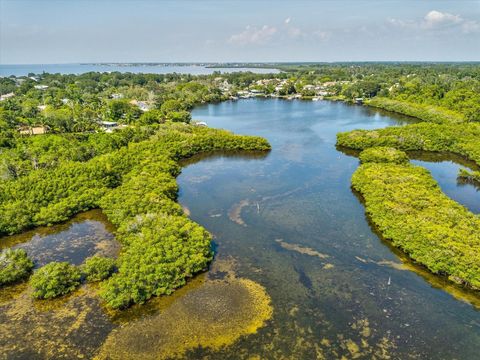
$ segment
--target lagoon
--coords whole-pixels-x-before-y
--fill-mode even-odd
[[[177,178],[180,188],[179,201],[192,219],[208,229],[214,236],[215,258],[208,272],[198,276],[171,296],[158,298],[122,312],[108,312],[101,305],[94,286],[88,285],[63,299],[33,303],[24,284],[0,292],[0,353],[19,358],[45,358],[53,354],[67,358],[139,358],[162,358],[171,349],[185,348],[184,358],[238,359],[243,358],[282,359],[351,358],[474,359],[480,346],[480,297],[427,272],[379,237],[369,223],[361,199],[350,189],[350,177],[359,164],[355,154],[335,148],[336,132],[360,128],[367,129],[410,123],[411,119],[365,107],[325,101],[292,101],[276,99],[249,99],[201,106],[193,110],[193,118],[214,127],[225,128],[237,133],[265,136],[273,147],[269,154],[203,154],[184,161],[182,174]],[[84,237],[87,245],[72,243],[86,255],[99,250],[91,244],[107,240],[114,244],[111,225],[97,212],[89,215],[29,236],[6,238],[9,242],[39,255],[34,260],[41,262],[45,252],[53,259],[65,259],[56,249],[60,243],[65,247],[75,238]],[[478,214],[480,194],[472,184],[456,184],[458,168],[472,165],[457,158],[415,153],[413,162],[429,169],[446,194]],[[247,307],[239,295],[246,293],[240,284],[247,284],[257,290],[262,300],[268,295],[271,309],[264,307],[265,324],[255,333],[234,327],[246,321],[242,313]],[[206,339],[203,347],[194,346],[192,329],[197,329],[198,337]],[[219,333],[232,335],[217,347]],[[257,310],[248,308],[248,317]],[[69,261],[82,262],[72,256]],[[231,327],[228,319],[236,319]]]

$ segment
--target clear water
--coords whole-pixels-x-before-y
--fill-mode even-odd
[[[102,308],[94,287],[87,286],[67,298],[50,302],[32,302],[25,284],[0,290],[0,353],[6,358],[91,358],[96,354],[104,341],[119,334],[119,343],[143,350],[145,358],[162,358],[147,345],[155,342],[155,336],[165,333],[160,325],[178,321],[183,318],[166,318],[176,304],[209,282],[222,278],[228,268],[237,277],[250,279],[264,286],[273,304],[273,317],[257,333],[242,337],[232,345],[215,351],[204,348],[192,349],[183,355],[188,358],[235,359],[241,358],[282,359],[352,358],[477,359],[480,346],[480,299],[478,295],[455,286],[413,264],[374,232],[366,219],[363,205],[350,188],[350,176],[358,166],[358,159],[335,148],[335,133],[357,128],[370,129],[406,123],[410,120],[358,106],[352,106],[341,103],[251,99],[204,106],[195,109],[193,117],[214,127],[225,128],[238,133],[264,136],[272,143],[272,151],[267,154],[216,154],[198,156],[184,162],[184,169],[178,180],[180,187],[179,201],[190,213],[191,218],[206,227],[214,236],[216,256],[209,272],[196,278],[172,296],[157,299],[118,314],[107,312]],[[480,194],[474,186],[455,184],[458,167],[471,165],[453,157],[439,159],[417,153],[414,162],[427,166],[448,195],[477,213]],[[77,226],[53,228],[49,236],[75,240],[79,232]],[[103,217],[97,212],[98,219],[89,218],[80,222],[101,240],[107,235],[94,224]],[[11,242],[17,246],[35,243],[56,245],[57,241],[39,242],[27,235],[23,240]],[[188,310],[191,317],[203,311],[200,305]],[[201,302],[216,301],[215,294],[209,293]],[[108,223],[104,223],[104,229],[110,230]],[[123,353],[116,358],[126,358]]]
[[[468,301],[478,305],[478,297],[451,286],[410,263],[373,232],[365,216],[364,207],[350,189],[350,177],[358,165],[358,160],[335,149],[335,133],[358,128],[367,129],[403,124],[409,120],[366,108],[339,103],[272,100],[248,100],[204,106],[195,110],[192,116],[214,127],[225,128],[241,134],[261,135],[269,139],[274,150],[263,160],[216,157],[188,166],[178,179],[181,191],[179,201],[190,209],[191,217],[214,234],[217,247],[217,259],[232,257],[238,260],[239,272],[263,284],[272,298],[276,315],[272,323],[258,334],[226,350],[225,355],[252,351],[268,357],[274,355],[295,358],[315,358],[318,348],[328,358],[360,356],[370,358],[382,348],[394,358],[477,358],[480,347],[480,314]],[[427,166],[449,196],[478,212],[480,193],[471,185],[457,186],[455,181],[459,165],[447,161],[438,163],[429,162]],[[328,257],[311,256],[292,249],[292,244],[311,249]],[[240,212],[240,223],[235,208],[245,203]],[[361,327],[368,322],[369,332]]]
[[[171,65],[167,66],[145,65],[139,65],[123,66],[116,64],[106,65],[108,64],[17,64],[8,65],[4,64],[0,64],[0,76],[27,76],[29,73],[40,74],[44,72],[53,74],[57,73],[62,74],[81,74],[89,72],[120,72],[165,74],[170,73],[174,73],[198,75],[204,75],[211,74],[215,71],[224,72],[233,72],[248,71],[256,73],[279,73],[278,69],[250,68],[208,68],[204,66],[197,65],[197,66],[192,65],[180,66]]]
[[[2,238],[0,241],[0,249],[11,248],[23,248],[34,261],[36,267],[40,267],[52,261],[66,261],[79,266],[87,258],[96,255],[110,257],[116,257],[120,250],[120,245],[115,239],[113,233],[114,229],[113,225],[109,223],[105,215],[99,210],[93,210],[80,214],[65,223],[51,227],[41,227],[23,233]]]

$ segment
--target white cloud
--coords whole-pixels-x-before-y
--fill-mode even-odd
[[[259,28],[252,26],[248,25],[243,32],[231,36],[228,41],[229,43],[242,45],[253,44],[264,44],[268,42],[273,36],[277,32],[277,28],[272,26],[264,25],[263,27]]]
[[[474,20],[470,20],[466,19],[461,16],[435,10],[431,10],[420,20],[404,20],[391,18],[387,19],[387,23],[398,28],[417,30],[440,31],[458,30],[467,34],[469,33],[480,32],[480,23]]]
[[[422,25],[426,28],[433,28],[440,27],[449,26],[457,24],[464,22],[464,21],[459,15],[455,15],[448,13],[444,13],[434,10],[432,10],[425,15],[424,20]]]

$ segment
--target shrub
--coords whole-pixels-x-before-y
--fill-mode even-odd
[[[400,164],[407,163],[409,160],[407,155],[405,152],[389,147],[372,147],[374,148],[369,148],[361,152],[359,158],[362,164],[363,163],[373,162],[378,163],[391,163]]]
[[[405,151],[420,151],[451,152],[465,157],[476,162],[480,166],[480,130],[480,124],[475,123],[453,124],[443,124],[419,123],[398,127],[388,127],[383,129],[371,130],[356,130],[337,134],[337,145],[354,149],[362,150],[368,148],[377,146],[392,147]]]
[[[123,308],[135,303],[142,303],[154,296],[169,294],[179,287],[184,285],[187,279],[207,267],[213,256],[210,243],[212,236],[203,228],[184,216],[171,216],[159,213],[141,216],[137,216],[128,227],[118,234],[123,244],[128,244],[120,256],[119,271],[103,284],[102,296],[109,306],[115,308]]]
[[[26,251],[22,249],[8,249],[1,252],[0,255],[0,286],[16,282],[28,276],[34,265],[32,260],[28,257]]]
[[[30,284],[34,290],[33,294],[34,298],[41,299],[46,299],[53,298],[67,294],[76,289],[80,285],[81,273],[77,267],[66,262],[51,262],[38,270],[33,274],[30,280]]]
[[[380,97],[376,97],[368,102],[368,105],[379,108],[417,118],[424,121],[436,123],[461,123],[466,121],[465,116],[459,113],[443,107],[409,102],[402,100],[401,101]]]
[[[204,229],[185,217],[180,206],[176,201],[178,188],[175,178],[180,172],[178,161],[198,153],[220,150],[270,150],[270,145],[264,138],[234,135],[227,131],[173,123],[156,125],[157,132],[147,140],[137,142],[83,162],[64,161],[54,168],[35,170],[17,179],[0,182],[0,234],[18,232],[29,227],[63,221],[74,214],[91,208],[100,207],[110,220],[118,229],[118,240],[124,245],[118,261],[118,272],[103,284],[103,296],[109,307],[122,308],[134,303],[141,303],[156,295],[168,294],[184,284],[188,278],[207,267],[212,258],[210,245],[211,237]],[[36,298],[49,298],[65,294],[76,288],[80,282],[80,271],[70,265],[57,263],[41,268],[32,278]],[[94,260],[83,265],[83,269],[88,280],[93,281],[100,280],[111,273],[111,268],[104,263]]]
[[[425,266],[434,273],[448,275],[451,280],[468,285],[476,289],[480,289],[480,218],[446,196],[427,170],[410,164],[378,163],[367,163],[360,166],[352,176],[352,187],[363,195],[367,212],[373,222],[385,238],[391,240],[394,245],[404,250],[411,258]]]
[[[107,258],[98,256],[94,256],[87,259],[81,268],[82,272],[84,275],[87,281],[95,282],[96,281],[101,281],[107,278],[114,272],[115,268],[115,260],[111,258]]]

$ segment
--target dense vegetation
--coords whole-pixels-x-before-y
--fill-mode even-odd
[[[390,163],[403,164],[409,161],[408,157],[405,153],[394,148],[384,147],[373,147],[365,150],[360,153],[359,158],[361,163],[375,162],[378,163]]]
[[[438,123],[461,123],[466,121],[465,117],[459,113],[433,105],[429,105],[413,103],[406,101],[395,100],[381,97],[376,97],[366,102],[369,106],[376,107],[413,117],[426,121]]]
[[[450,152],[458,154],[476,162],[480,165],[480,123],[448,124],[419,123],[400,127],[390,127],[383,129],[373,130],[369,131],[365,130],[356,130],[344,133],[337,134],[337,143],[338,145],[360,150],[375,146],[383,146],[394,147],[406,151],[419,150],[423,151],[444,152]]]
[[[0,178],[5,180],[18,178],[25,175],[34,170],[53,168],[66,161],[82,162],[87,161],[99,155],[105,154],[118,149],[132,142],[136,142],[148,139],[155,131],[155,127],[129,127],[113,133],[109,134],[101,132],[95,133],[50,134],[41,136],[36,136],[18,137],[15,148],[6,148],[0,151]]]
[[[81,271],[86,281],[91,282],[95,282],[104,280],[111,276],[115,270],[115,261],[114,259],[98,256],[94,256],[85,260],[85,263],[81,267]]]
[[[411,151],[452,152],[480,164],[480,122],[480,111],[478,97],[478,69],[472,65],[473,73],[461,71],[459,67],[454,67],[450,75],[436,74],[437,80],[429,84],[433,78],[426,75],[419,79],[417,75],[409,76],[417,80],[404,83],[400,82],[366,103],[370,105],[414,117],[424,121],[416,124],[375,130],[357,130],[337,134],[337,145],[363,151],[359,156],[362,164],[352,177],[352,187],[363,195],[369,216],[385,238],[392,240],[393,244],[401,248],[413,259],[424,265],[433,272],[448,275],[451,280],[478,289],[480,284],[480,270],[478,266],[478,252],[480,245],[480,221],[478,217],[444,195],[427,171],[406,162],[406,154],[399,156],[400,150]],[[461,181],[476,182],[478,173],[464,170],[458,175]],[[460,73],[464,77],[455,79]]]
[[[66,262],[52,262],[35,271],[30,280],[30,284],[33,289],[33,296],[38,299],[48,299],[67,294],[76,289],[80,285],[81,277],[81,272],[77,267]]]
[[[292,78],[312,82],[319,81],[324,83],[330,82],[330,92],[334,97],[350,101],[356,98],[375,99],[370,103],[374,106],[417,117],[423,120],[439,122],[444,118],[456,120],[480,121],[480,65],[473,63],[454,64],[396,63],[356,63],[339,64],[311,64],[283,65],[282,70],[290,72]]]
[[[29,227],[64,221],[74,214],[92,208],[101,207],[110,220],[119,228],[118,237],[124,248],[118,260],[118,271],[103,286],[102,296],[110,306],[118,308],[145,301],[153,295],[168,294],[185,283],[186,279],[207,266],[212,257],[210,245],[211,237],[205,230],[185,217],[180,207],[175,201],[178,189],[175,179],[180,171],[177,161],[196,153],[220,150],[266,150],[271,147],[265,140],[257,137],[236,136],[226,131],[173,123],[158,126],[156,134],[147,140],[134,143],[84,162],[63,161],[57,167],[35,170],[22,177],[3,181],[0,208],[0,233],[15,233]],[[73,269],[55,264],[55,268],[37,271],[31,281],[37,298],[49,298],[64,294],[77,286],[77,282],[62,283],[71,278]],[[61,277],[62,270],[68,271],[65,278]],[[49,274],[53,271],[53,279]]]
[[[29,275],[34,265],[33,261],[28,257],[26,252],[22,249],[6,249],[0,253],[0,287],[4,285],[10,284],[16,282],[25,278]]]
[[[391,240],[394,245],[401,248],[414,260],[424,265],[431,271],[435,273],[448,275],[450,280],[479,289],[480,285],[480,219],[465,208],[449,198],[444,194],[426,169],[406,163],[388,162],[378,162],[373,158],[368,161],[361,155],[365,161],[354,174],[352,178],[353,188],[361,193],[365,201],[366,210],[372,221],[386,239]],[[387,153],[383,160],[391,156]],[[378,151],[389,151],[378,149]]]

